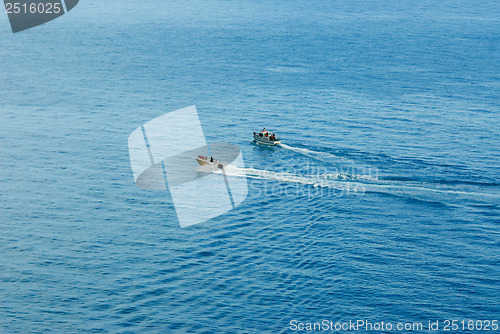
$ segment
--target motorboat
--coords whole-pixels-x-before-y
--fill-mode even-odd
[[[277,138],[275,133],[269,131],[264,128],[262,131],[258,132],[253,132],[254,140],[256,143],[265,145],[269,145],[273,146],[281,144],[281,142],[279,138]]]
[[[221,169],[223,168],[223,164],[218,161],[218,160],[211,157],[200,155],[198,155],[195,159],[198,163],[199,165],[203,166],[210,165],[217,168]]]

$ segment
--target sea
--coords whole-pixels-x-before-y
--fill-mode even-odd
[[[444,0],[440,1],[196,0],[176,1],[82,0],[73,10],[55,20],[20,33],[12,33],[6,13],[0,15],[0,333],[332,333],[499,333],[500,311],[500,7],[499,1]],[[137,127],[168,112],[195,105],[207,141],[238,144],[245,164],[233,176],[247,179],[248,195],[243,203],[219,217],[181,229],[170,191],[145,191],[135,184],[129,157],[128,137]],[[284,145],[264,148],[252,142],[252,132],[266,128],[276,132]],[[211,189],[205,190],[207,204],[211,201]]]

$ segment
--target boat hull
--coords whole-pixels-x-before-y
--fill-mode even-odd
[[[212,164],[206,161],[198,158],[195,158],[195,159],[198,163],[198,164],[203,166],[204,165],[208,165]]]
[[[280,145],[281,143],[282,142],[278,140],[274,141],[265,140],[255,137],[254,136],[254,141],[259,144],[265,145],[272,146]]]
[[[216,161],[212,162],[201,159],[197,157],[195,159],[198,163],[199,165],[204,166],[208,165],[211,166],[221,169],[223,168],[223,166],[220,162]]]

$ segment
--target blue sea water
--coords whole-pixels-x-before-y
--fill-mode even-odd
[[[325,319],[337,322],[362,319],[378,322],[423,322],[451,319],[500,320],[500,101],[500,4],[495,1],[253,1],[88,1],[83,1],[69,13],[42,26],[12,35],[6,15],[0,16],[0,167],[0,332],[5,333],[292,333],[289,321],[318,322]],[[243,153],[250,192],[245,202],[233,211],[205,223],[180,229],[169,192],[142,191],[134,183],[127,149],[128,134],[145,122],[170,111],[196,104],[208,142],[225,141],[239,145]],[[262,148],[250,143],[251,133],[265,126],[277,131],[285,147]]]

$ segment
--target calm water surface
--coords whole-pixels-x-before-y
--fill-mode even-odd
[[[140,2],[83,0],[72,12],[46,25],[12,35],[5,14],[0,21],[1,173],[0,184],[0,332],[9,333],[290,333],[289,321],[346,321],[360,319],[385,322],[500,318],[500,151],[499,111],[500,75],[500,5],[495,1],[452,1],[407,3],[396,1],[259,1],[251,3],[239,1]],[[181,230],[169,193],[143,191],[134,185],[126,140],[134,129],[154,117],[195,103],[208,140],[239,144],[245,158],[250,194],[240,207],[214,220]],[[250,144],[251,133],[264,126],[277,130],[286,146],[271,150]]]

